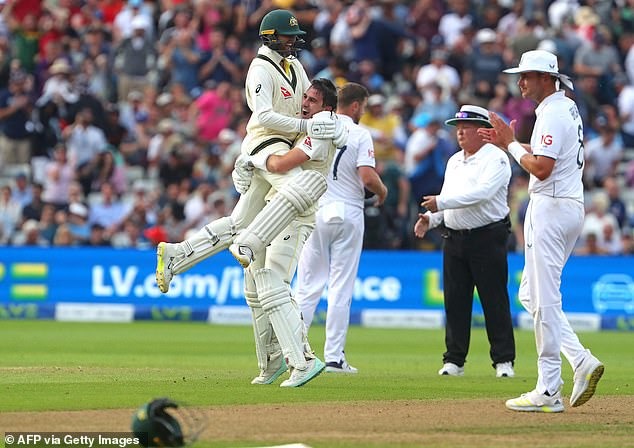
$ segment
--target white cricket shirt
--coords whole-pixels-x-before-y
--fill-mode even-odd
[[[356,169],[361,166],[375,167],[374,149],[371,134],[367,129],[357,124],[348,115],[337,115],[348,128],[349,132],[347,143],[343,148],[337,148],[327,176],[328,189],[319,200],[319,207],[335,202],[340,202],[363,209],[365,193],[363,183]]]
[[[291,143],[297,139],[299,130],[303,96],[310,86],[310,81],[301,63],[296,59],[286,59],[290,64],[289,72],[285,73],[282,67],[282,55],[263,45],[258,51],[257,57],[253,59],[248,70],[245,85],[247,106],[253,112],[247,124],[247,134],[243,142],[242,148],[252,149],[261,143],[275,137],[281,138]]]
[[[564,91],[557,91],[543,100],[536,109],[536,120],[530,142],[531,149],[533,154],[549,157],[556,160],[551,175],[546,179],[541,181],[531,173],[528,190],[530,194],[540,194],[560,198],[569,198],[584,202],[582,177],[584,161],[583,132],[583,124],[577,107],[574,101],[565,96]]]
[[[444,181],[440,194],[436,199],[439,211],[435,213],[430,213],[430,228],[436,227],[444,220],[446,227],[456,230],[473,229],[502,220],[509,214],[509,207],[507,202],[508,188],[511,176],[510,160],[504,151],[491,144],[485,144],[472,156],[465,158],[465,152],[461,150],[452,155],[447,164]]]

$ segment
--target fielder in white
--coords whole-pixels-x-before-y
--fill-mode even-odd
[[[533,99],[537,104],[536,121],[529,145],[522,145],[514,138],[515,120],[508,126],[497,114],[491,113],[492,130],[482,128],[477,131],[485,140],[507,150],[530,175],[529,190],[530,198],[524,226],[525,248],[525,265],[518,295],[525,309],[533,316],[538,360],[538,377],[535,389],[507,402],[505,407],[518,411],[549,412],[562,412],[564,408],[561,393],[563,382],[561,375],[561,352],[566,357],[574,372],[574,382],[569,404],[574,407],[586,403],[593,395],[604,370],[603,364],[582,345],[563,312],[560,288],[562,271],[581,232],[584,219],[584,204],[582,174],[584,162],[582,121],[576,104],[559,89],[561,83],[572,89],[572,82],[567,76],[559,73],[556,55],[542,50],[523,53],[518,67],[506,70],[505,73],[519,73],[518,86],[523,97]]]
[[[369,93],[363,85],[349,82],[339,90],[337,114],[347,125],[350,130],[346,146],[337,149],[334,160],[327,176],[328,191],[319,199],[315,228],[306,242],[299,261],[296,299],[308,330],[312,322],[314,313],[325,286],[328,285],[327,299],[326,338],[324,349],[324,358],[326,362],[326,372],[357,373],[357,369],[348,364],[344,352],[349,323],[351,301],[363,243],[364,217],[364,187],[376,195],[376,205],[381,205],[387,194],[387,189],[376,172],[373,143],[369,132],[357,124],[365,109]]]

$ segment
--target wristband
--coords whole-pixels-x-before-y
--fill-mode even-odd
[[[517,163],[521,165],[521,159],[523,155],[528,154],[528,153],[520,143],[516,141],[514,141],[508,145],[507,149],[508,151],[513,157],[517,162]]]

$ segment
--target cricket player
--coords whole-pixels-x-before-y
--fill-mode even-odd
[[[339,89],[337,115],[346,122],[350,131],[346,146],[337,149],[334,161],[329,170],[327,178],[328,187],[326,193],[319,199],[315,228],[306,242],[299,259],[296,300],[301,311],[307,330],[311,326],[315,310],[320,300],[324,287],[328,284],[326,327],[326,337],[324,349],[325,371],[333,373],[356,374],[358,370],[347,362],[344,351],[349,324],[350,308],[363,242],[365,188],[376,195],[373,202],[378,206],[383,203],[387,195],[387,189],[375,169],[374,149],[371,135],[368,130],[358,125],[359,119],[364,112],[369,94],[365,87],[356,83],[348,83]]]
[[[265,151],[249,156],[249,160],[255,167],[253,179],[289,173],[301,166],[301,171],[294,175],[287,175],[289,181],[277,190],[271,189],[266,205],[243,232],[238,235],[229,250],[245,268],[245,296],[252,310],[256,342],[256,347],[261,373],[251,382],[255,384],[270,384],[286,370],[286,364],[291,370],[290,378],[283,382],[280,387],[295,387],[303,385],[319,374],[326,365],[315,356],[307,341],[306,330],[297,307],[292,297],[290,286],[303,245],[313,229],[316,200],[327,190],[325,177],[335,152],[334,140],[310,138],[306,136],[301,143],[290,151],[282,154],[272,154]],[[337,91],[331,81],[322,78],[314,80],[305,97],[303,113],[309,115],[321,110],[327,110],[316,114],[333,114],[337,104]],[[278,356],[275,342],[279,343],[283,357]]]
[[[561,352],[566,357],[574,372],[574,382],[569,404],[574,407],[584,404],[591,398],[604,371],[604,365],[581,344],[563,312],[560,288],[562,271],[581,232],[584,219],[584,202],[582,176],[584,163],[582,122],[577,106],[560,88],[561,82],[572,90],[573,86],[569,77],[559,73],[556,55],[543,50],[535,50],[523,53],[518,67],[505,70],[505,73],[519,73],[518,86],[523,97],[532,99],[537,103],[536,120],[529,146],[515,141],[515,119],[508,126],[497,114],[491,113],[492,129],[479,129],[478,133],[487,141],[507,150],[520,165],[530,173],[529,190],[530,198],[524,226],[525,248],[525,265],[520,285],[519,298],[526,310],[533,316],[538,360],[538,377],[535,389],[507,402],[506,407],[515,411],[564,412],[561,390],[563,383],[561,375]]]

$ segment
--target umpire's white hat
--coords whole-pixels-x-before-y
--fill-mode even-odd
[[[559,73],[557,57],[555,54],[544,50],[534,50],[523,53],[518,67],[510,68],[503,71],[505,73],[515,74],[534,71],[539,72],[548,73],[557,78],[573,91],[573,85],[571,79],[566,75]]]
[[[458,113],[456,113],[454,117],[445,121],[445,125],[454,126],[460,122],[472,122],[480,124],[484,127],[491,128],[493,127],[490,121],[488,110],[479,106],[471,105],[463,105]]]

